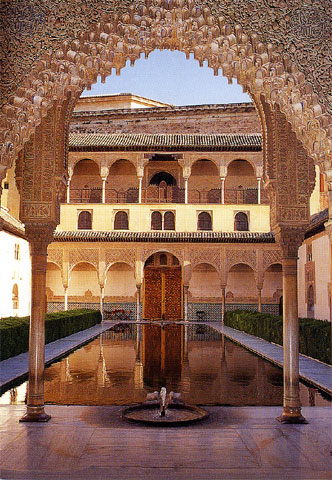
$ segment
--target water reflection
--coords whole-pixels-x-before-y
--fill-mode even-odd
[[[45,402],[57,404],[120,405],[144,401],[148,393],[158,390],[164,385],[170,391],[181,392],[183,400],[188,403],[207,405],[215,404],[240,406],[249,405],[282,405],[283,385],[282,370],[267,362],[228,340],[219,333],[204,325],[169,325],[162,327],[158,325],[126,325],[114,327],[84,347],[76,351],[61,361],[53,364],[45,370]],[[301,384],[300,390],[302,405],[331,405],[315,389]],[[25,403],[25,387],[23,385],[1,396],[0,403]]]

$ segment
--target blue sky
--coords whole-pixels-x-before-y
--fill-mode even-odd
[[[84,91],[82,96],[123,93],[131,93],[174,105],[189,105],[215,103],[226,103],[247,102],[251,101],[249,96],[242,92],[242,88],[234,80],[232,85],[228,85],[226,78],[221,75],[215,76],[205,61],[204,66],[200,67],[198,62],[192,56],[187,60],[184,53],[177,51],[173,52],[156,50],[151,53],[147,60],[142,56],[132,68],[129,64],[121,70],[120,77],[113,74],[107,78],[104,85],[99,80],[90,91]]]

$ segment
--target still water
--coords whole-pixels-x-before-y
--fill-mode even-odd
[[[188,403],[205,405],[260,406],[282,405],[283,387],[282,370],[223,337],[220,333],[204,325],[168,325],[164,327],[157,325],[140,325],[125,324],[116,326],[105,332],[98,338],[61,360],[47,367],[45,371],[45,403],[72,405],[122,405],[145,401],[147,393],[166,387],[168,391],[180,392],[184,401]],[[329,396],[321,395],[316,388],[301,384],[300,389],[302,406],[330,406]],[[25,402],[27,382],[5,393],[0,399],[1,404],[19,404]]]

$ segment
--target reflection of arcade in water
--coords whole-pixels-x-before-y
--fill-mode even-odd
[[[170,391],[179,392],[186,403],[206,405],[231,405],[235,406],[258,405],[282,405],[283,389],[282,370],[223,337],[220,333],[206,325],[192,324],[177,325],[173,323],[161,326],[156,322],[151,325],[127,324],[117,325],[80,349],[45,369],[45,399],[47,403],[75,405],[127,405],[145,401],[146,395],[164,386]],[[300,383],[301,402],[303,406],[331,406],[328,400],[323,398],[317,390]],[[0,403],[5,404],[24,403],[26,384],[0,397]]]
[[[170,253],[162,252],[150,256],[145,263],[144,278],[143,315],[144,319],[155,320],[159,319],[170,320],[177,320],[182,319],[182,286],[181,267],[177,258]]]

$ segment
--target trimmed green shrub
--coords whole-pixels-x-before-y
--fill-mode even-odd
[[[77,310],[71,310],[64,312],[51,313],[45,315],[45,344],[49,343],[77,332],[91,327],[101,322],[101,311],[82,309]],[[27,351],[29,346],[29,329],[30,317],[7,317],[0,320],[0,361]]]
[[[226,311],[224,321],[225,325],[280,345],[283,345],[283,320],[281,316],[275,316],[268,314],[242,310]],[[332,364],[331,353],[331,325],[329,322],[313,319],[299,318],[299,352],[328,364]]]

